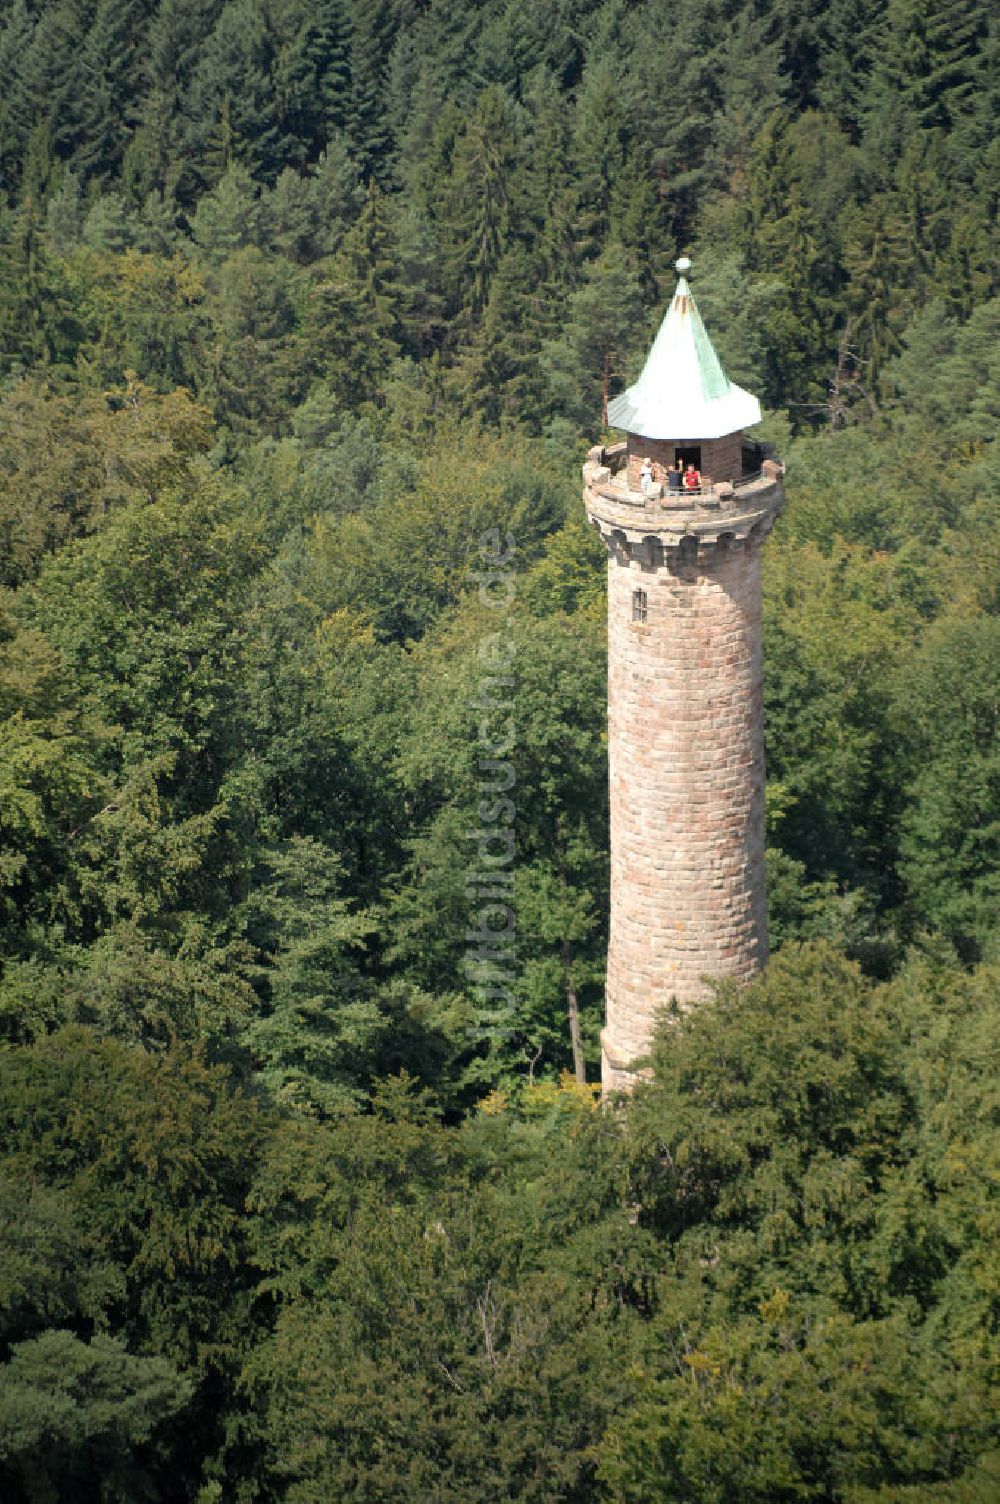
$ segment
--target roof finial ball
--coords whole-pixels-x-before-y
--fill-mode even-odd
[[[608,727],[611,855],[610,920],[602,1073],[605,1092],[626,1091],[646,1068],[657,1020],[675,1005],[686,1010],[712,1001],[711,978],[750,982],[767,959],[762,683],[761,562],[763,544],[783,500],[782,466],[743,432],[761,420],[758,399],[729,380],[709,338],[684,275],[692,264],[684,255],[674,262],[680,281],[638,381],[608,404],[609,423],[624,433],[623,442],[592,448],[583,472],[586,510],[608,550]]]

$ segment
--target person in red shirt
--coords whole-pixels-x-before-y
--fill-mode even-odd
[[[701,476],[699,471],[695,467],[693,462],[689,461],[685,470],[683,477],[683,486],[685,490],[690,491],[699,490],[701,485]]]

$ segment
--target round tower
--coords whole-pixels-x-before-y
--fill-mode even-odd
[[[685,277],[690,264],[682,259],[677,290],[637,383],[609,405],[609,422],[627,434],[624,443],[592,449],[583,470],[586,513],[608,547],[608,709],[611,840],[611,907],[602,1070],[605,1091],[628,1087],[649,1047],[658,1012],[675,1000],[684,1008],[707,997],[713,977],[749,981],[767,960],[761,626],[761,551],[783,499],[783,467],[743,435],[761,416],[757,399],[728,380],[706,333]],[[675,491],[667,481],[678,460],[698,473],[701,484]]]

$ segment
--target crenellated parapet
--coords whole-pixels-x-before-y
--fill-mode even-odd
[[[716,546],[731,547],[765,539],[784,503],[784,467],[777,460],[765,459],[758,473],[738,482],[719,482],[693,496],[671,496],[660,482],[651,487],[648,494],[629,487],[623,466],[615,462],[624,457],[624,444],[610,449],[595,446],[583,468],[584,501],[589,521],[596,527],[609,550],[624,561],[631,560],[660,564],[670,562],[673,554],[683,555],[686,563]]]

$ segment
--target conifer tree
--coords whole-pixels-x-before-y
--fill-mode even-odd
[[[7,365],[45,363],[64,360],[70,357],[78,330],[77,322],[61,272],[47,254],[40,215],[34,198],[29,195],[9,225],[6,238],[0,249],[0,343]]]
[[[365,194],[357,164],[350,152],[346,133],[336,133],[326,143],[320,154],[313,177],[310,181],[318,218],[317,237],[317,250],[320,255],[329,255],[337,250],[347,229],[354,221],[365,202]]]
[[[484,90],[465,132],[456,144],[451,191],[449,235],[452,239],[452,273],[463,312],[474,325],[480,321],[489,296],[490,282],[518,222],[518,207],[515,201],[515,173],[519,158],[519,143],[509,102],[500,89],[494,86]]]
[[[369,315],[362,326],[366,332],[395,339],[398,331],[400,297],[395,242],[389,201],[374,179],[369,183],[367,198],[356,221],[344,237],[337,261],[361,296]]]
[[[515,245],[503,256],[492,279],[489,297],[477,335],[459,369],[469,391],[459,393],[492,424],[521,424],[529,431],[537,432],[549,411],[550,395],[536,355],[540,344],[552,327],[551,304],[542,285],[537,262],[522,247]]]
[[[423,59],[412,78],[412,59],[401,45],[393,49],[392,66],[396,74],[404,74],[389,81],[393,91],[387,105],[391,108],[394,134],[398,145],[396,174],[405,191],[426,210],[440,191],[440,179],[449,173],[454,144],[465,121],[455,100],[446,96],[440,70],[429,60]]]
[[[538,65],[520,82],[523,111],[525,178],[521,191],[524,214],[536,238],[556,201],[571,185],[570,120],[555,80],[547,69]]]
[[[680,244],[688,244],[708,179],[706,160],[710,146],[719,75],[716,53],[721,40],[715,14],[697,0],[681,0],[672,17],[669,46],[663,44],[662,19],[653,7],[639,15],[627,64],[636,142],[648,151],[650,165],[658,183],[660,196],[669,204],[674,234]]]
[[[80,138],[73,161],[84,175],[106,182],[120,172],[123,156],[138,115],[139,61],[143,52],[150,5],[148,0],[99,0],[88,28],[80,63],[81,94],[77,104]]]
[[[176,192],[185,201],[196,186],[190,163],[185,160],[183,136],[188,132],[183,103],[196,65],[221,5],[221,0],[205,5],[198,0],[161,0],[150,20],[142,69],[142,96],[135,133],[124,154],[123,173],[126,186],[133,199],[140,200],[151,190]]]
[[[580,283],[567,302],[560,333],[544,344],[541,359],[550,387],[550,399],[556,411],[582,431],[594,434],[607,419],[607,400],[628,383],[632,353],[642,344],[645,328],[641,315],[641,287],[634,261],[617,241],[609,241],[599,257],[584,268]]]
[[[824,403],[826,393],[825,380],[836,363],[837,298],[839,271],[836,262],[836,249],[796,192],[785,206],[783,217],[772,225],[763,226],[757,237],[757,250],[762,268],[780,277],[785,287],[784,297],[772,307],[767,317],[766,398],[773,405],[797,404],[797,421],[809,420]],[[860,342],[865,339],[865,330],[851,327]]]
[[[576,99],[571,154],[578,201],[576,236],[579,260],[589,260],[597,253],[607,237],[613,188],[621,179],[632,138],[632,123],[636,117],[637,98],[630,79],[611,50],[601,50],[587,64]]]
[[[978,152],[991,140],[988,120],[983,113],[985,44],[989,28],[988,6],[981,3],[966,5],[953,0],[920,0],[890,0],[866,99],[865,142],[873,169],[885,176],[898,159],[911,132],[943,132],[947,139],[948,170],[953,179],[970,182],[976,172]]]
[[[112,192],[102,195],[95,199],[84,220],[82,237],[85,243],[95,250],[114,253],[122,251],[131,243],[132,233],[124,199],[120,194]]]
[[[78,242],[81,236],[83,225],[82,196],[80,179],[72,169],[67,169],[63,174],[59,189],[49,198],[46,214],[46,239],[50,248],[58,255],[66,255]]]
[[[234,251],[253,243],[259,238],[262,209],[256,185],[244,168],[231,164],[211,191],[203,195],[191,220],[191,234],[196,245],[212,260],[221,261]]]
[[[906,742],[910,769],[907,807],[902,817],[901,870],[913,911],[928,917],[956,946],[964,959],[1000,958],[1000,746],[997,705],[1000,662],[1000,622],[982,614],[969,621],[956,620],[935,624],[899,688],[898,722]]]
[[[819,53],[820,69],[815,85],[816,100],[849,136],[856,144],[862,135],[866,93],[874,61],[879,51],[886,10],[879,0],[830,0],[822,6]]]
[[[309,4],[302,16],[293,11],[286,25],[290,45],[301,57],[305,65],[301,71],[300,90],[304,96],[302,130],[309,143],[309,158],[314,161],[335,134],[347,126],[351,112],[350,26],[343,0],[323,0],[319,5]]]
[[[899,352],[902,329],[913,306],[913,288],[917,279],[920,251],[909,236],[895,195],[880,195],[845,217],[843,260],[849,279],[845,292],[861,359],[866,363],[869,389],[875,391],[884,361]]]
[[[254,175],[272,184],[285,165],[301,165],[307,157],[308,143],[301,138],[296,111],[304,106],[300,77],[289,76],[289,68],[297,60],[289,57],[280,28],[282,13],[261,0],[228,0],[206,44],[185,95],[184,110],[188,120],[188,145],[196,153],[202,173],[211,184],[229,163],[212,152],[211,134],[216,122],[225,117],[232,130],[231,156],[240,158]]]
[[[51,131],[54,149],[65,158],[79,145],[79,102],[82,96],[82,57],[91,15],[90,0],[57,0],[54,4],[41,9],[27,54],[19,60],[17,68],[33,125],[47,124]]]
[[[15,0],[7,9],[0,35],[0,77],[4,82],[0,103],[0,186],[7,195],[14,194],[21,177],[22,157],[30,129],[35,117],[36,102],[24,66],[32,48],[36,19],[26,0]]]
[[[398,262],[399,290],[398,317],[402,347],[406,353],[418,359],[428,357],[442,343],[447,326],[445,312],[446,298],[438,237],[426,216],[414,207],[398,214],[394,224],[395,252]]]
[[[42,118],[31,129],[28,135],[24,153],[21,188],[21,199],[32,196],[38,203],[44,203],[51,188],[57,180],[58,172],[54,130],[50,122]]]
[[[714,52],[714,62],[725,82],[721,97],[713,101],[711,139],[706,161],[708,173],[707,188],[739,199],[745,191],[748,162],[754,138],[763,123],[774,110],[781,107],[786,88],[782,67],[781,47],[770,17],[756,17],[745,9],[721,38]]]
[[[342,242],[339,253],[316,264],[310,280],[303,329],[309,371],[326,382],[340,404],[350,409],[375,396],[399,347],[397,343],[401,298],[393,237],[383,193],[372,180],[362,211]]]
[[[610,211],[610,232],[635,261],[644,300],[655,305],[668,284],[674,255],[667,224],[666,204],[659,196],[654,175],[645,159],[636,149],[629,154],[613,196]]]
[[[398,0],[355,0],[351,7],[351,98],[348,124],[354,150],[363,179],[377,178],[386,187],[391,180],[390,150],[392,145],[384,99],[389,57],[398,10]]]

